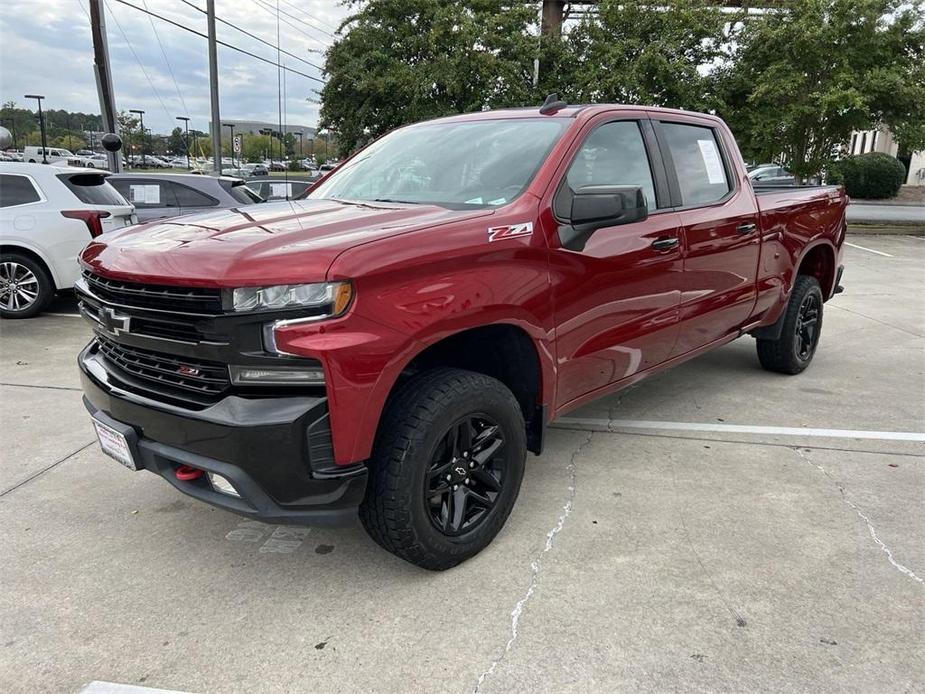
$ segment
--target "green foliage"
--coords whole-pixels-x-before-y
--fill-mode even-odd
[[[527,31],[537,23],[537,9],[527,3],[484,0],[465,2],[458,0],[346,0],[355,11],[346,21],[340,37],[327,51],[324,68],[330,77],[322,90],[321,126],[337,132],[340,152],[345,153],[400,125],[449,114],[536,101],[532,86],[533,62],[537,54],[538,38]]]
[[[560,50],[547,46],[551,53],[545,60],[540,83],[548,92],[556,91],[570,103],[618,103],[662,106],[706,111],[711,105],[711,78],[697,70],[720,56],[726,18],[713,3],[695,0],[670,0],[660,3],[657,9],[650,3],[638,1],[602,0],[598,5],[596,14],[587,14],[565,36]]]
[[[779,11],[734,25],[732,36],[735,45],[729,62],[716,71],[721,116],[731,125],[745,157],[765,161],[781,154],[795,175],[806,178],[824,169],[853,130],[868,130],[885,123],[911,148],[925,143],[925,35],[922,0],[788,0]]]
[[[896,158],[884,153],[873,152],[840,160],[831,167],[830,181],[834,183],[842,183],[850,197],[861,199],[882,199],[895,197],[906,178],[906,170],[902,163]]]

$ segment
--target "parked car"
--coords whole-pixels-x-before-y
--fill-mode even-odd
[[[68,150],[61,148],[45,148],[46,155],[43,161],[43,148],[40,146],[26,146],[24,149],[24,161],[31,163],[47,163],[52,164],[62,162],[68,165],[77,166],[82,166],[81,159]]]
[[[793,175],[783,167],[772,164],[758,167],[748,172],[748,178],[756,185],[794,185],[795,179]]]
[[[41,312],[57,291],[72,288],[79,273],[77,256],[90,240],[135,222],[132,206],[107,182],[107,173],[38,164],[0,163],[0,294],[0,314],[5,318],[29,318]]]
[[[109,161],[107,155],[101,154],[93,154],[90,156],[82,157],[82,162],[84,167],[88,168],[105,169],[109,169]]]
[[[492,111],[453,116],[393,130],[323,179],[301,200],[216,212],[135,227],[94,241],[83,254],[79,297],[97,335],[78,358],[84,393],[104,451],[130,469],[152,471],[189,496],[268,523],[351,523],[358,512],[369,534],[385,549],[426,569],[446,570],[483,550],[503,526],[519,493],[527,450],[540,454],[548,422],[575,408],[747,334],[756,337],[759,361],[767,370],[795,375],[809,366],[819,343],[824,306],[840,289],[847,196],[840,187],[753,190],[730,129],[717,117],[661,108],[607,105],[568,107],[551,97],[542,108]]]
[[[246,173],[247,177],[262,176],[269,176],[269,169],[264,163],[246,163],[241,167]]]
[[[291,179],[287,180],[279,179],[261,178],[263,179],[251,179],[247,180],[247,185],[262,198],[267,201],[289,200],[294,199],[303,194],[313,181],[306,179]]]
[[[247,187],[243,180],[236,178],[173,173],[133,173],[114,175],[109,179],[112,184],[135,208],[139,221],[145,222],[157,219],[211,210],[215,208],[235,208],[262,202],[262,198]]]

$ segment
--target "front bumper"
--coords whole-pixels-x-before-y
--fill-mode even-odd
[[[293,396],[252,399],[231,395],[204,409],[194,411],[145,398],[108,370],[92,343],[78,357],[86,407],[92,415],[125,435],[139,466],[158,474],[184,493],[221,508],[266,522],[302,525],[339,525],[352,523],[365,493],[367,472],[365,465],[334,466],[326,397]],[[232,482],[241,498],[215,491],[205,477],[190,481],[177,480],[176,469],[182,465],[220,474]]]

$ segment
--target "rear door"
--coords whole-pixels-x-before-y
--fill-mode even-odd
[[[606,116],[591,122],[571,154],[551,202],[558,230],[566,226],[574,190],[592,185],[641,186],[650,212],[647,220],[598,229],[581,248],[564,248],[558,233],[552,240],[550,270],[553,280],[559,370],[556,401],[557,409],[666,360],[677,334],[682,272],[679,216],[671,209],[664,171],[648,121],[637,114],[626,118]]]
[[[680,314],[680,333],[670,356],[678,356],[721,339],[738,331],[752,313],[756,297],[756,276],[760,245],[757,210],[751,187],[733,165],[734,143],[725,140],[723,130],[715,123],[680,115],[657,119],[654,124],[666,168],[673,201],[681,221],[684,267]]]

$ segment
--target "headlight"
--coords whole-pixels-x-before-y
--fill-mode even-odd
[[[318,315],[326,318],[339,316],[347,309],[352,298],[352,285],[348,282],[335,282],[292,285],[282,285],[266,287],[253,287],[235,288],[232,293],[232,306],[234,311],[251,311],[276,310],[301,307],[323,309]]]

